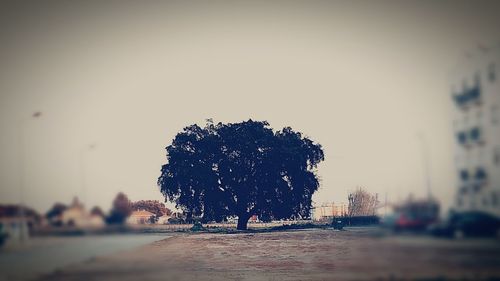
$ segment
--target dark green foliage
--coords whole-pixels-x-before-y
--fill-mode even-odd
[[[191,228],[191,231],[200,231],[204,230],[203,226],[202,226],[201,222],[197,221],[198,222],[195,222]]]
[[[104,218],[105,218],[105,215],[101,208],[97,206],[95,206],[91,209],[90,213],[91,215],[98,216]]]
[[[136,211],[143,210],[148,211],[155,214],[156,216],[160,217],[164,215],[171,215],[172,211],[169,209],[165,207],[165,205],[157,200],[142,200],[131,203],[132,210]]]
[[[131,203],[127,196],[124,194],[120,192],[116,197],[113,202],[113,205],[109,215],[106,219],[107,224],[124,224],[128,216],[131,214],[132,210]]]
[[[65,204],[59,203],[55,203],[52,207],[46,214],[47,219],[51,220],[52,218],[56,217],[61,216],[63,212],[67,209],[67,206]]]
[[[203,221],[221,221],[229,217],[238,216],[238,229],[246,229],[246,223],[253,214],[266,219],[308,218],[310,214],[312,194],[320,187],[315,168],[325,158],[321,146],[288,127],[276,132],[271,129],[268,123],[249,120],[241,123],[215,124],[209,121],[204,128],[194,125],[184,128],[167,148],[168,163],[162,166],[158,184],[166,199],[173,202],[186,213],[188,221],[192,216],[201,216]]]
[[[3,246],[3,245],[6,241],[8,237],[8,235],[4,230],[3,224],[0,223],[0,247]]]
[[[149,218],[148,222],[152,224],[156,224],[158,222],[159,218],[157,215],[153,215]]]
[[[181,224],[185,223],[185,220],[183,218],[175,217],[171,217],[173,218],[169,218],[168,221],[169,224]]]

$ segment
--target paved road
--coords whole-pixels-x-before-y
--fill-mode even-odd
[[[110,254],[129,249],[167,238],[167,235],[154,235],[140,234],[138,235],[118,235],[96,236],[53,237],[45,238],[34,238],[29,240],[27,245],[21,248],[7,249],[0,251],[0,281],[18,281],[29,280],[65,267],[69,265],[91,260],[97,256]]]

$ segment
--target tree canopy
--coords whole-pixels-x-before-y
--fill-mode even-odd
[[[119,193],[118,193],[114,200],[112,204],[112,208],[109,215],[106,219],[107,223],[110,224],[124,224],[127,218],[132,212],[131,203],[127,196],[123,193],[121,192]]]
[[[349,204],[348,207],[348,214],[350,217],[355,216],[372,216],[376,214],[376,210],[379,202],[377,194],[371,194],[363,188],[359,187],[358,189],[348,195]]]
[[[98,206],[94,206],[90,211],[90,214],[94,216],[98,216],[104,218],[105,218],[105,215],[103,210]]]
[[[157,200],[142,200],[131,203],[132,210],[137,211],[141,210],[145,210],[155,214],[158,218],[164,215],[171,215],[172,213],[173,212],[169,209],[162,203]]]
[[[52,218],[61,216],[66,209],[68,208],[65,204],[59,203],[55,203],[49,210],[46,214],[47,219],[51,220]]]
[[[176,202],[176,207],[181,209],[189,216],[201,216],[203,221],[221,221],[229,217],[238,216],[238,229],[246,229],[248,219],[254,214],[263,219],[309,218],[310,214],[312,196],[319,186],[319,180],[317,174],[317,165],[324,160],[324,154],[321,146],[288,126],[279,131],[274,131],[266,121],[254,121],[250,120],[238,123],[215,124],[209,119],[207,123],[203,128],[195,124],[184,128],[182,132],[178,133],[170,145],[166,147],[167,155],[167,163],[162,166],[158,184],[167,201]]]

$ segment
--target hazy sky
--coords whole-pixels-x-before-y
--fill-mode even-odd
[[[249,118],[268,121],[275,130],[289,125],[323,145],[326,158],[319,168],[321,187],[315,196],[315,201],[346,201],[347,193],[359,185],[395,201],[412,193],[420,197],[426,194],[421,144],[417,135],[423,133],[429,144],[433,193],[448,206],[454,193],[455,172],[453,162],[449,73],[466,51],[476,51],[478,44],[488,45],[500,38],[499,2],[464,1],[371,1],[189,2],[185,1],[143,4],[107,3],[82,1],[78,3],[64,2],[18,6],[2,4],[0,17],[0,203],[14,203],[19,201],[20,166],[24,171],[25,203],[45,212],[55,201],[69,203],[74,195],[82,196],[83,181],[88,194],[87,206],[97,204],[108,210],[116,193],[123,190],[131,199],[163,199],[155,183],[166,160],[165,148],[182,128],[193,123],[202,124],[207,117],[222,122],[238,122]],[[39,119],[29,118],[36,110],[43,113]]]

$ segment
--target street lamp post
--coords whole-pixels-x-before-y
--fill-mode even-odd
[[[417,136],[420,141],[421,145],[421,150],[423,158],[423,168],[427,191],[427,195],[429,199],[432,197],[432,190],[430,174],[430,158],[429,147],[426,139],[424,134],[420,132]]]
[[[96,145],[97,144],[93,143],[83,147],[80,149],[79,160],[80,171],[81,183],[81,190],[82,202],[84,202],[84,204],[88,204],[87,191],[86,184],[87,186],[86,179],[86,166],[85,153],[88,151],[95,149]]]
[[[19,132],[19,161],[18,159],[19,167],[19,208],[18,212],[19,218],[19,239],[22,245],[27,239],[29,234],[26,226],[26,218],[24,202],[25,168],[25,146],[26,148],[25,130],[26,122],[32,119],[36,119],[41,117],[42,113],[40,111],[36,111],[29,119],[23,119],[21,120],[18,128]]]

